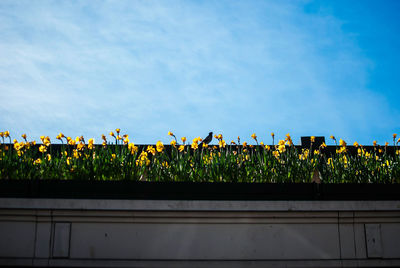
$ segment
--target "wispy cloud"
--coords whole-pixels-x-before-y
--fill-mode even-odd
[[[296,136],[313,134],[327,135],[334,134],[368,143],[373,135],[383,136],[400,117],[397,107],[389,107],[384,96],[367,88],[368,74],[373,63],[364,56],[353,39],[342,30],[342,22],[331,15],[304,12],[304,2],[279,1],[263,2],[131,1],[72,2],[68,1],[11,2],[1,1],[0,6],[0,94],[0,125],[2,129],[9,129],[17,135],[27,132],[37,137],[42,134],[55,135],[61,130],[68,135],[96,136],[118,127],[126,131],[139,143],[150,143],[159,139],[167,141],[166,132],[173,129],[177,134],[192,137],[206,134],[209,130],[220,131],[229,137],[248,136],[253,132],[266,135],[272,130],[283,135],[289,132]]]

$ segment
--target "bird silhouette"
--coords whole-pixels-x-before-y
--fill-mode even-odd
[[[205,144],[209,144],[212,140],[213,136],[213,132],[209,132],[208,136],[205,138],[203,140],[199,145],[200,149],[201,147],[203,144],[203,143]]]

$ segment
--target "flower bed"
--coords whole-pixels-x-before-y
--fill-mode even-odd
[[[86,143],[84,137],[70,138],[60,133],[57,137],[63,144],[52,144],[49,137],[41,137],[42,145],[33,141],[27,142],[26,135],[22,135],[24,141],[20,142],[16,140],[12,142],[8,132],[0,132],[3,142],[0,147],[0,178],[8,180],[15,179],[24,179],[39,180],[43,179],[100,181],[107,180],[125,180],[155,182],[195,182],[260,183],[382,183],[391,184],[400,182],[400,152],[397,146],[400,141],[393,135],[393,146],[377,146],[362,146],[357,143],[350,147],[342,140],[334,146],[328,146],[324,143],[317,146],[314,142],[315,138],[311,137],[310,147],[294,146],[290,134],[276,145],[266,145],[259,143],[255,134],[251,135],[257,145],[250,145],[245,142],[241,143],[239,138],[227,145],[221,134],[215,136],[218,141],[218,145],[201,144],[201,138],[195,138],[190,145],[186,143],[186,138],[182,136],[181,145],[173,134],[169,133],[173,138],[171,145],[165,146],[159,140],[156,145],[137,146],[130,142],[128,135],[121,135],[118,128],[116,134],[110,133],[115,142],[109,142],[103,134],[103,144],[95,144],[92,138]],[[336,143],[336,139],[332,136],[332,140]],[[4,143],[8,137],[9,143]]]

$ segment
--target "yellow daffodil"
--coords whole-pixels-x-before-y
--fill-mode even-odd
[[[219,143],[219,147],[221,148],[225,148],[226,144],[227,143],[223,140],[220,140]]]
[[[33,163],[35,165],[40,165],[42,162],[40,158],[36,159]]]
[[[257,139],[257,137],[255,133],[254,133],[250,136],[255,140]]]
[[[359,146],[358,142],[354,142],[353,145],[353,146],[357,148]]]
[[[167,161],[163,161],[162,164],[163,167],[168,168],[169,168],[169,165]]]
[[[313,143],[315,142],[315,136],[311,136],[310,139],[312,144]]]
[[[178,149],[180,153],[181,152],[184,150],[185,146],[184,145],[180,145]]]
[[[47,161],[51,161],[51,155],[49,154],[47,154],[46,159],[47,157]]]
[[[181,139],[183,143],[185,143],[187,139],[185,138],[187,137],[182,137]]]
[[[170,136],[174,136],[174,134],[170,131],[168,131],[168,135]]]
[[[176,147],[176,140],[173,140],[170,142],[171,146]]]
[[[191,143],[191,148],[195,150],[198,149],[198,143],[193,140],[192,145]]]
[[[320,146],[321,149],[323,149],[327,147],[327,146],[324,141]]]
[[[77,145],[77,150],[81,151],[82,150],[84,149],[85,145],[86,144],[80,143]]]
[[[340,139],[339,141],[339,145],[345,147],[347,144],[344,140]]]
[[[26,142],[27,135],[26,134],[22,134],[21,136]]]
[[[102,135],[102,140],[106,142],[107,142],[106,137],[103,133]]]
[[[149,147],[148,145],[146,151],[154,155],[155,155],[156,151],[154,147],[149,145]]]
[[[162,142],[160,141],[159,140],[156,144],[157,153],[158,152],[162,152],[164,148],[164,146]]]
[[[47,151],[47,147],[43,145],[42,144],[39,148],[39,150],[42,154],[43,153]]]
[[[138,150],[138,147],[133,144],[135,143],[129,143],[128,146],[128,148],[131,153],[131,154],[135,154]]]
[[[94,139],[92,138],[91,137],[88,141],[88,149],[92,150],[94,146]]]
[[[120,131],[120,129],[118,128],[115,130],[118,135],[119,135]]]
[[[393,140],[395,140],[397,136],[397,134],[395,132],[393,135]]]
[[[110,136],[115,137],[115,134],[111,131],[109,134]]]
[[[272,132],[271,131],[271,135],[274,139],[275,134]]]
[[[246,148],[247,146],[247,142],[243,142],[243,148]]]
[[[373,142],[373,146],[376,146],[377,145],[377,141],[375,139]]]

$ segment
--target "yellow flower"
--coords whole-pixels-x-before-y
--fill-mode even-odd
[[[0,132],[0,137],[4,138],[2,137],[4,137],[4,133],[2,132]]]
[[[254,133],[250,136],[255,140],[257,139],[257,137],[255,133]]]
[[[73,157],[77,159],[78,157],[79,159],[79,154],[77,149],[74,149],[73,152]]]
[[[27,135],[26,134],[22,134],[21,136],[26,142]]]
[[[357,148],[359,145],[357,142],[354,142],[353,146]]]
[[[266,145],[265,148],[267,151],[271,151],[269,150],[271,149],[269,145]]]
[[[286,151],[286,146],[284,145],[279,145],[278,148],[279,152],[281,153]]]
[[[66,158],[67,165],[71,165],[71,157],[67,157],[67,160]]]
[[[80,143],[77,145],[77,150],[83,150],[83,149],[85,145],[86,144]]]
[[[395,132],[393,135],[393,140],[395,140],[397,136],[397,134]]]
[[[387,142],[385,142],[385,146],[388,146],[390,144]]]
[[[17,141],[15,144],[14,142],[14,148],[17,152],[18,151],[24,147],[24,143],[22,142],[18,143]]]
[[[204,143],[202,143],[202,147],[204,148],[208,148],[208,144]]]
[[[180,145],[178,149],[181,153],[184,149],[186,147],[184,145]]]
[[[68,138],[68,144],[71,145],[75,145],[76,144],[75,140],[71,139],[73,138],[68,137],[67,140]]]
[[[222,134],[218,134],[217,139],[222,140],[223,138]]]
[[[150,161],[147,156],[149,155],[146,152],[142,151],[139,157],[136,161],[136,165],[141,165],[139,166],[148,165],[150,164]]]
[[[115,134],[111,131],[109,134],[110,136],[115,137]]]
[[[47,161],[51,161],[51,156],[52,155],[48,154],[47,154],[46,158],[47,156]]]
[[[176,147],[176,140],[173,140],[170,142],[171,146]]]
[[[107,142],[106,137],[103,133],[102,135],[102,140],[106,142]]]
[[[181,139],[183,143],[185,143],[187,139],[185,138],[187,137],[182,137]]]
[[[9,131],[5,131],[4,134],[5,139],[6,138],[10,136],[10,135]]]
[[[220,140],[219,143],[219,147],[221,148],[225,148],[226,144],[227,143],[223,140]]]
[[[344,140],[340,139],[339,144],[341,146],[345,147],[347,144]]]
[[[196,143],[194,139],[191,145],[191,148],[195,150],[198,149],[198,144],[196,139]]]
[[[271,136],[274,137],[276,135],[272,132],[271,131]]]
[[[94,145],[94,139],[92,138],[91,137],[88,141],[88,147],[91,151],[93,149]]]
[[[42,162],[40,158],[36,159],[33,163],[35,165],[40,165]]]
[[[162,142],[160,141],[159,140],[156,144],[156,148],[158,152],[162,152],[164,148],[164,146]]]
[[[168,135],[170,136],[174,136],[174,134],[170,131],[168,131]]]
[[[118,135],[120,133],[120,129],[118,128],[115,130],[117,133]]]
[[[320,153],[320,151],[318,150],[314,150],[314,154],[317,155],[321,154]]]
[[[116,154],[112,154],[111,157],[111,161],[112,161],[116,158]]]
[[[47,151],[47,147],[43,145],[42,144],[39,148],[39,150],[42,154],[43,153]]]
[[[328,158],[327,164],[332,166],[333,168],[333,163],[332,158]]]
[[[129,143],[128,146],[129,151],[130,149],[131,154],[135,154],[138,150],[138,147],[133,144],[135,143]]]
[[[311,136],[310,139],[313,144],[315,141],[315,136]]]
[[[149,147],[148,145],[146,151],[154,155],[155,155],[156,151],[154,147],[149,145]]]
[[[323,149],[327,147],[327,146],[324,141],[320,146],[321,149]]]
[[[162,166],[166,168],[169,168],[169,165],[167,161],[163,161],[165,162],[162,162]]]
[[[377,141],[375,139],[373,142],[373,146],[376,146],[377,145]]]
[[[246,148],[247,146],[247,142],[243,142],[243,148]]]
[[[332,135],[329,137],[333,140],[336,140],[336,138]]]
[[[128,137],[125,137],[123,141],[124,144],[129,144],[130,141]]]
[[[279,156],[279,152],[277,151],[273,151],[273,154],[278,160]]]

